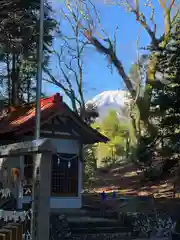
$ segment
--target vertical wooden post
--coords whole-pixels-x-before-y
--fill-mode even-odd
[[[6,234],[0,232],[0,240],[6,240]]]
[[[23,233],[24,229],[23,228],[23,224],[21,223],[11,223],[11,227],[12,226],[17,228],[17,240],[23,240]]]
[[[12,240],[18,240],[18,230],[17,226],[13,226],[9,224],[10,225],[4,226],[4,228],[12,231]]]
[[[8,240],[12,240],[12,230],[3,228],[4,229],[0,229],[0,233],[5,235],[6,236],[5,239]]]

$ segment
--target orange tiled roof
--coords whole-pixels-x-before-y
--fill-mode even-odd
[[[82,129],[81,133],[85,138],[90,139],[88,143],[103,142],[107,142],[108,140],[107,138],[94,129],[93,129],[84,122],[83,122],[81,118],[76,114],[63,102],[62,98],[59,93],[58,93],[50,97],[41,99],[41,121],[40,119],[41,126],[53,118],[61,114],[61,113],[66,116],[70,116],[75,123]],[[35,124],[35,120],[36,108],[34,103],[32,104],[25,104],[20,106],[8,108],[9,109],[4,109],[5,114],[1,115],[0,124],[0,135],[9,133],[13,133],[15,135],[22,135],[26,133],[34,131]]]
[[[26,104],[19,106],[7,109],[5,109],[5,112],[7,112],[4,117],[0,120],[0,134],[17,131],[16,132],[16,133],[23,134],[23,132],[27,132],[27,130],[31,130],[34,128],[35,118],[35,112],[36,110],[34,102],[33,104]],[[63,105],[62,98],[59,93],[47,98],[42,98],[41,101],[41,124],[43,124],[47,121],[48,121],[53,117],[59,113],[60,109],[61,106],[63,111]]]

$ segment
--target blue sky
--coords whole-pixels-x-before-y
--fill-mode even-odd
[[[118,24],[117,37],[117,54],[122,61],[127,73],[131,65],[136,59],[136,44],[137,36],[140,30],[140,25],[136,21],[135,16],[131,13],[127,13],[123,8],[115,6],[105,4],[99,0],[97,3],[97,8],[99,12],[101,18],[101,22],[103,27],[110,37],[112,37],[115,29]],[[117,73],[115,69],[113,69],[113,74],[107,67],[108,62],[106,58],[101,54],[96,52],[96,50],[92,47],[88,52],[85,57],[85,76],[84,74],[85,82],[85,95],[86,99],[90,99],[97,94],[107,90],[112,90],[123,89],[124,87],[123,81]],[[157,0],[154,0],[154,5],[156,10],[156,14],[157,32],[159,35],[162,32],[164,25],[163,26],[162,10],[159,5]],[[150,40],[147,34],[144,30],[141,30],[140,45],[142,48],[148,45]],[[45,85],[44,90],[49,94],[59,92],[59,89],[51,85]],[[59,10],[62,5],[60,4],[60,0],[54,0],[53,3],[53,7],[56,11],[57,17],[59,14]],[[142,9],[147,17],[150,15],[150,10],[142,5]],[[55,48],[58,49],[59,43],[55,42]],[[56,65],[52,60],[52,68]],[[139,0],[144,1],[146,0]]]

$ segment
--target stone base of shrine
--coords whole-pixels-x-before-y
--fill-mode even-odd
[[[80,209],[82,206],[82,198],[80,197],[73,197],[69,198],[63,197],[51,197],[50,200],[50,209],[54,210],[52,211],[57,211],[59,209]],[[22,201],[22,204],[27,204],[31,202],[31,197],[24,197]]]

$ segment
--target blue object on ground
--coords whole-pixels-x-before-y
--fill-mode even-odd
[[[106,200],[107,198],[107,196],[105,192],[103,191],[101,194],[101,200]]]
[[[116,199],[116,192],[114,191],[112,195],[112,198],[115,199]]]

